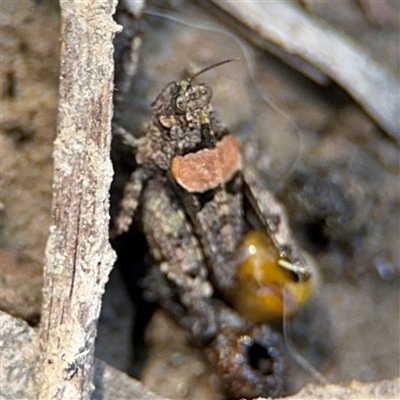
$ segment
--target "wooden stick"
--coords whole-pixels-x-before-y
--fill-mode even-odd
[[[89,399],[92,388],[92,370],[96,332],[102,297],[115,257],[108,240],[109,210],[109,189],[113,173],[110,156],[113,79],[113,51],[112,40],[119,27],[112,19],[117,0],[61,0],[61,54],[60,93],[58,113],[58,130],[54,151],[54,179],[52,213],[52,223],[46,249],[42,317],[39,334],[41,358],[38,367],[39,399]]]

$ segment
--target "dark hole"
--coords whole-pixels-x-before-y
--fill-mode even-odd
[[[248,349],[248,357],[249,363],[252,368],[257,370],[261,373],[266,376],[273,375],[273,360],[269,354],[267,349],[263,346],[256,342],[254,342]]]
[[[118,259],[116,264],[116,268],[121,275],[129,295],[134,305],[135,309],[133,329],[131,332],[131,340],[133,351],[130,356],[130,366],[127,372],[132,376],[136,378],[140,377],[141,371],[147,356],[147,347],[145,343],[144,336],[145,329],[153,313],[155,306],[152,302],[147,301],[142,294],[142,281],[147,271],[148,266],[145,259],[148,249],[147,243],[142,233],[138,230],[136,226],[132,226],[130,230],[113,241],[112,244],[118,255]]]

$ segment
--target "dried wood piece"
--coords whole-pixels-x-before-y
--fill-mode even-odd
[[[61,0],[62,24],[61,33],[62,38],[58,130],[54,152],[54,173],[52,223],[46,249],[42,317],[40,328],[40,351],[41,359],[38,365],[39,399],[88,399],[92,390],[92,369],[95,339],[102,294],[115,258],[108,241],[109,209],[109,189],[113,173],[110,158],[110,152],[113,82],[113,49],[112,40],[119,27],[112,19],[117,0],[95,0],[90,2],[75,0]]]
[[[299,57],[318,68],[345,89],[384,130],[400,143],[400,124],[399,120],[400,106],[400,86],[397,80],[387,71],[367,54],[358,43],[334,30],[322,22],[318,22],[285,2],[238,2],[213,0],[212,2],[246,27],[245,33],[257,42],[261,46],[268,50],[271,42],[283,49],[288,53]]]
[[[0,310],[0,352],[1,356],[0,369],[0,386],[3,397],[9,399],[35,399],[35,370],[34,366],[38,357],[36,344],[38,339],[38,333],[24,321],[13,317]],[[323,386],[309,384],[295,395],[284,398],[285,400],[316,399],[395,399],[400,395],[400,378],[372,383],[362,383],[354,381],[347,386],[331,385]],[[163,396],[159,396],[145,389],[141,383],[116,370],[99,360],[95,359],[94,364],[94,377],[95,391],[91,399],[112,400],[165,400]]]
[[[400,378],[396,378],[391,380],[384,380],[374,383],[362,383],[357,381],[353,381],[347,386],[342,386],[331,384],[325,386],[310,384],[305,387],[296,394],[285,398],[285,400],[302,400],[307,399],[311,400],[316,399],[320,400],[343,399],[350,400],[367,399],[371,400],[376,399],[396,399],[400,394]]]
[[[0,352],[1,356],[0,369],[0,377],[1,399],[21,399],[28,400],[37,398],[44,399],[36,396],[37,385],[36,387],[35,364],[39,358],[39,354],[37,350],[38,332],[32,328],[24,321],[0,311]],[[94,359],[94,380],[95,390],[90,400],[163,400],[164,398],[147,390],[141,383],[99,360]]]
[[[39,357],[37,342],[38,338],[36,331],[32,328],[24,321],[14,317],[0,310],[0,398],[5,399],[19,399],[32,400],[36,398],[35,365],[38,361]]]

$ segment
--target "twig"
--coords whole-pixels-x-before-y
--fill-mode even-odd
[[[40,328],[40,341],[41,359],[38,367],[39,399],[88,399],[92,390],[92,369],[97,322],[100,310],[102,294],[115,258],[108,241],[109,207],[109,189],[113,173],[110,158],[113,77],[112,40],[119,27],[111,18],[115,10],[116,0],[61,0],[62,29],[60,88],[58,131],[54,151],[54,177],[52,215],[52,223],[46,249],[42,317]]]

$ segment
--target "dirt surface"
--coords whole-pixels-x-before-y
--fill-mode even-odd
[[[39,6],[30,1],[18,2],[18,8],[11,2],[3,2],[1,9],[1,51],[2,57],[1,80],[1,145],[0,178],[2,207],[0,236],[1,242],[2,289],[0,297],[0,308],[37,323],[40,312],[41,278],[44,255],[44,250],[49,228],[53,170],[52,161],[52,147],[56,131],[56,117],[58,93],[59,37],[59,15],[54,5],[45,3]],[[11,298],[19,305],[13,308]]]
[[[262,172],[265,184],[270,186],[288,207],[296,234],[307,251],[313,255],[319,264],[322,278],[321,287],[308,308],[292,322],[292,338],[295,346],[307,360],[318,368],[329,383],[347,383],[354,379],[370,382],[397,377],[399,370],[399,234],[400,189],[399,184],[399,150],[340,88],[332,84],[325,87],[317,86],[270,55],[253,50],[258,73],[253,81],[239,44],[225,28],[204,8],[178,1],[173,11],[185,24],[164,17],[145,15],[141,26],[143,43],[140,55],[139,72],[132,85],[131,97],[124,120],[137,135],[148,117],[149,105],[166,83],[221,59],[240,56],[243,60],[211,71],[201,78],[214,89],[214,104],[224,122],[241,139],[246,158]],[[0,182],[1,186],[1,262],[2,272],[1,309],[35,323],[38,319],[40,304],[41,270],[50,217],[52,169],[51,155],[56,123],[59,37],[59,18],[54,3],[24,1],[18,3],[18,9],[9,2],[2,4],[1,41],[2,51],[1,92],[2,97]],[[157,311],[147,329],[148,357],[144,366],[142,380],[151,389],[171,398],[222,398],[218,390],[218,382],[199,350],[190,347],[187,335],[164,314]],[[397,27],[390,24],[380,28],[368,22],[356,2],[343,1],[329,4],[310,2],[310,11],[361,42],[376,60],[395,73],[399,71],[399,43]],[[131,326],[135,310],[126,290],[118,271],[113,271],[104,300],[97,346],[97,356],[120,369],[132,372]],[[313,379],[312,374],[297,367],[292,382],[294,390]],[[258,96],[257,89],[265,91],[273,103],[268,103]],[[204,26],[211,23],[216,24],[225,34]]]

